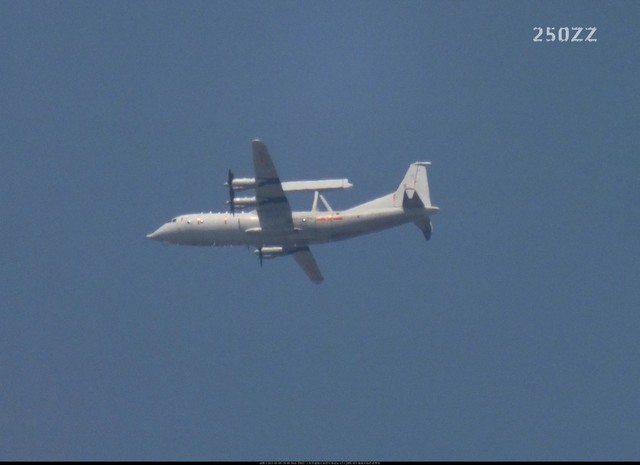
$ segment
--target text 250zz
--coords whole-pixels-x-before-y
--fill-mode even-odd
[[[533,42],[572,42],[577,43],[582,42],[593,43],[597,41],[596,35],[597,27],[548,27],[545,28],[537,26],[533,28],[534,33]]]

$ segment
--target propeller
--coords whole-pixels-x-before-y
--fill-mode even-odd
[[[260,267],[264,266],[263,265],[263,254],[262,247],[259,247],[258,250],[259,259]]]
[[[235,207],[234,203],[235,193],[233,186],[234,175],[230,169],[228,171],[228,176],[227,183],[229,190],[229,205],[230,211],[234,216],[235,212]]]

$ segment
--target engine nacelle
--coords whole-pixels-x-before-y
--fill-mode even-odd
[[[253,197],[237,197],[230,201],[227,201],[227,205],[228,204],[232,203],[234,207],[242,209],[243,208],[254,206],[257,204],[256,198],[255,196]]]
[[[231,181],[231,189],[238,191],[255,188],[256,184],[255,178],[236,178]]]
[[[263,247],[254,251],[255,254],[261,255],[262,258],[273,258],[287,254],[282,247],[278,246],[270,246],[268,247]]]

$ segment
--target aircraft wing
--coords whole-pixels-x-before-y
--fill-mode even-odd
[[[256,185],[255,190],[256,194],[257,212],[259,219],[262,230],[282,231],[284,232],[293,230],[293,223],[291,209],[290,205],[283,191],[282,185],[266,146],[261,140],[253,140],[252,145],[253,157]]]
[[[252,144],[255,178],[256,208],[262,231],[281,231],[285,234],[294,230],[291,208],[274,165],[265,144],[259,140],[253,140]],[[324,279],[310,250],[307,245],[288,252],[292,254],[295,260],[311,280],[317,284],[321,283]]]
[[[321,283],[324,279],[312,254],[308,247],[301,247],[296,250],[293,254],[294,258],[298,264],[312,281],[317,284]]]

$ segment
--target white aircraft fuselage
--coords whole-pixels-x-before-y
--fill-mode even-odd
[[[294,231],[262,231],[259,218],[255,212],[225,213],[195,213],[179,215],[146,237],[174,244],[200,246],[254,246],[258,247],[273,244],[290,246],[318,244],[343,240],[388,229],[421,219],[427,212],[415,209],[404,210],[400,208],[386,208],[368,211],[358,211],[330,212],[322,211],[292,212]],[[434,214],[439,209],[431,207],[427,213]]]
[[[228,182],[231,212],[227,213],[195,213],[179,215],[146,237],[166,243],[199,246],[255,246],[260,259],[291,255],[313,282],[320,283],[324,279],[308,246],[312,245],[343,240],[379,231],[412,222],[420,229],[427,240],[431,237],[432,227],[430,217],[440,210],[431,204],[427,173],[428,162],[411,163],[397,191],[346,210],[334,211],[319,192],[327,190],[344,189],[352,186],[346,179],[330,180],[281,182],[272,161],[265,144],[255,139],[252,143],[255,178],[245,178],[235,179],[230,171]],[[315,191],[313,204],[310,211],[292,211],[285,192]],[[255,189],[256,196],[237,198],[234,192]],[[255,210],[248,212],[234,210],[255,206]],[[318,200],[322,201],[325,210],[320,210]]]

